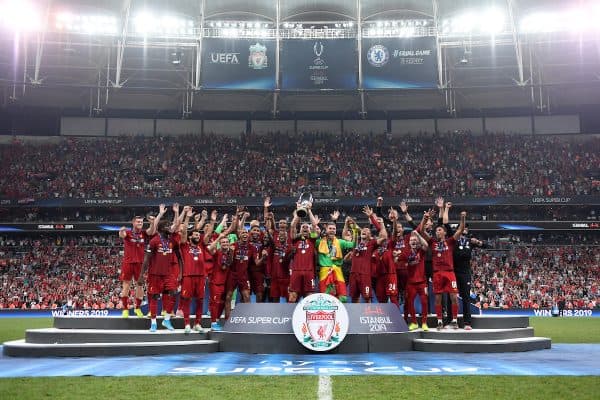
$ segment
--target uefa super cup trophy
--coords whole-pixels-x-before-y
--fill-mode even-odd
[[[296,213],[299,217],[303,218],[307,216],[308,212],[308,207],[309,209],[312,204],[313,200],[312,194],[309,192],[302,192],[298,200],[297,205]]]

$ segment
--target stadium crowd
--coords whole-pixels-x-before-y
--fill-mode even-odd
[[[439,193],[451,193],[455,196],[568,196],[600,193],[600,182],[597,175],[600,162],[600,139],[596,137],[573,140],[563,137],[490,134],[484,136],[461,133],[435,135],[427,134],[394,138],[388,135],[372,135],[305,133],[294,136],[278,133],[261,136],[244,135],[240,138],[230,138],[213,135],[147,138],[142,137],[81,139],[75,138],[60,139],[58,143],[30,144],[16,143],[0,145],[0,163],[3,173],[0,177],[0,197],[20,199],[71,198],[204,196],[242,197],[263,196],[267,187],[272,196],[297,196],[298,188],[309,185],[326,190],[336,196],[424,196],[432,198]]]
[[[0,296],[0,308],[39,309],[59,308],[68,303],[74,307],[89,309],[121,309],[120,295],[121,283],[118,279],[122,255],[122,242],[117,235],[101,235],[83,234],[63,236],[31,236],[15,237],[0,236],[0,284],[2,288]],[[577,241],[584,244],[566,245],[550,244],[527,237],[512,236],[509,242],[505,237],[490,237],[486,239],[489,249],[476,252],[472,260],[474,292],[481,307],[518,308],[548,308],[561,297],[565,299],[567,308],[600,308],[600,290],[598,278],[600,274],[600,249],[597,238],[579,237]]]

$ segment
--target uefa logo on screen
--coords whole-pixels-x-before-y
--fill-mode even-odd
[[[385,46],[381,45],[375,45],[370,47],[367,53],[367,59],[369,63],[373,66],[378,68],[384,66],[389,60],[389,52]]]
[[[267,48],[263,45],[259,43],[250,46],[249,48],[248,67],[256,70],[260,70],[268,67],[268,58],[266,54]]]
[[[348,331],[349,325],[349,319],[347,311],[342,303],[336,298],[330,295],[322,293],[318,293],[305,297],[295,308],[292,318],[292,325],[294,333],[297,339],[304,347],[317,352],[321,352],[330,350],[338,346],[344,339]]]

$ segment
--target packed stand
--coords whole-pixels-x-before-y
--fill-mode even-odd
[[[493,134],[486,135],[456,134],[407,136],[396,138],[386,135],[331,135],[319,133],[306,133],[295,136],[279,133],[263,136],[245,135],[238,139],[212,135],[150,138],[139,137],[91,139],[64,138],[58,143],[33,144],[13,143],[0,146],[0,161],[3,173],[0,177],[0,196],[14,199],[204,196],[241,197],[263,196],[267,187],[272,196],[297,196],[298,188],[307,186],[339,196],[374,196],[381,193],[387,196],[420,197],[432,198],[442,192],[458,196],[565,196],[599,194],[598,166],[600,162],[600,139],[595,137],[573,140],[564,137]]]

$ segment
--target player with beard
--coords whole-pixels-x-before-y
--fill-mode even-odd
[[[454,248],[458,239],[461,235],[464,229],[465,224],[466,212],[462,210],[461,215],[460,224],[454,235],[448,238],[445,226],[437,226],[435,229],[435,238],[430,237],[424,230],[419,232],[425,239],[432,250],[433,288],[436,299],[436,313],[438,321],[437,329],[440,330],[444,328],[442,310],[442,293],[449,293],[451,301],[451,324],[454,329],[458,329],[457,319],[457,295],[458,291],[457,286],[456,277],[454,273],[453,258]],[[423,227],[427,218],[431,218],[428,214],[424,214]]]
[[[122,283],[122,287],[121,298],[123,306],[123,310],[122,314],[123,318],[129,318],[129,297],[132,280],[134,283],[139,280],[146,247],[156,232],[157,225],[166,211],[165,205],[161,204],[159,208],[159,213],[157,217],[152,220],[149,227],[145,230],[142,229],[144,221],[143,217],[139,216],[135,216],[132,221],[132,229],[128,231],[125,227],[121,227],[119,231],[119,237],[123,240],[124,248],[124,254],[119,279]],[[135,288],[135,303],[134,312],[139,318],[144,317],[140,307],[144,295],[142,286],[138,284]]]
[[[408,252],[406,250],[409,246],[410,234],[404,234],[404,229],[398,218],[398,214],[396,210],[391,208],[388,216],[392,224],[392,237],[388,243],[388,247],[391,252],[395,268],[399,300],[399,303],[403,303],[405,308],[405,320],[407,320],[406,305],[406,286],[408,278]]]
[[[350,274],[350,294],[353,303],[358,303],[361,294],[366,303],[371,302],[371,261],[373,254],[379,245],[387,239],[387,232],[383,224],[380,224],[371,208],[365,205],[363,212],[378,231],[378,239],[372,238],[371,231],[368,227],[362,228],[360,232],[360,237],[352,253],[352,264]]]
[[[195,323],[194,330],[198,332],[202,332],[201,323],[201,319],[203,306],[205,286],[205,257],[206,249],[202,240],[200,232],[197,230],[192,231],[188,242],[188,226],[190,218],[193,214],[193,210],[190,206],[185,213],[180,249],[183,259],[183,275],[181,285],[181,307],[183,314],[186,334],[191,333],[190,320],[190,306],[193,298],[196,302]]]
[[[299,234],[297,231],[297,227],[301,220],[295,211],[294,211],[290,229],[290,233],[292,244],[292,260],[290,264],[290,270],[289,303],[295,303],[300,297],[309,295],[315,292],[315,265],[316,243],[317,234],[316,230],[319,221],[314,217],[309,205],[308,212],[312,222],[312,226],[307,223],[302,223]]]
[[[229,279],[230,271],[234,261],[234,252],[229,240],[228,236],[232,230],[233,222],[231,226],[224,231],[208,246],[207,251],[213,256],[214,264],[209,280],[210,284],[210,297],[209,308],[211,320],[211,329],[215,331],[222,330],[219,319],[225,308],[226,292],[226,285]],[[226,315],[227,319],[230,316]]]
[[[406,298],[405,305],[405,318],[410,318],[409,330],[416,330],[418,327],[414,302],[416,295],[419,295],[421,306],[421,327],[423,331],[428,331],[427,318],[428,317],[427,280],[425,270],[425,258],[428,245],[421,235],[415,229],[409,236],[409,244],[400,251],[407,256],[401,258],[406,259],[408,264],[407,273]]]
[[[325,227],[325,235],[316,241],[318,255],[319,275],[319,289],[321,293],[327,293],[336,296],[343,302],[347,302],[347,291],[342,269],[344,251],[354,249],[355,242],[345,239],[351,236],[349,228],[352,219],[347,216],[342,233],[342,239],[336,238],[336,226],[335,222],[328,222]]]
[[[233,245],[234,260],[228,278],[226,286],[225,315],[228,319],[231,311],[231,303],[234,291],[239,290],[242,302],[247,303],[250,301],[250,284],[248,272],[249,261],[253,254],[253,248],[249,242],[249,235],[248,230],[244,227],[245,219],[248,214],[243,212],[243,208],[238,207],[238,211],[232,222],[233,230],[237,230],[237,240]],[[240,221],[238,228],[238,220]]]
[[[250,224],[249,238],[248,240],[250,244],[252,257],[250,257],[248,270],[251,292],[255,294],[257,303],[264,303],[265,285],[266,267],[268,256],[268,252],[266,248],[268,247],[268,238],[260,229],[260,224],[257,220],[253,220]]]
[[[150,332],[156,332],[157,328],[156,316],[157,314],[157,301],[162,297],[163,307],[166,312],[162,325],[166,328],[170,330],[174,329],[170,321],[171,313],[174,307],[176,291],[179,284],[180,279],[174,279],[172,274],[173,264],[179,265],[179,273],[178,278],[181,277],[183,266],[182,258],[180,253],[178,236],[171,234],[168,221],[161,221],[158,225],[158,235],[151,240],[144,260],[141,273],[137,283],[141,286],[144,273],[148,269],[148,293],[151,323]]]
[[[280,303],[280,298],[284,298],[287,302],[289,298],[290,272],[290,263],[292,255],[292,245],[288,231],[288,222],[284,219],[280,219],[276,226],[274,214],[268,210],[271,205],[270,197],[266,197],[264,203],[264,213],[265,225],[267,233],[270,238],[270,245],[266,248],[269,253],[266,269],[267,273],[267,281],[270,281],[270,296],[271,302]]]
[[[454,250],[453,256],[454,270],[456,276],[459,294],[462,302],[464,329],[468,331],[472,330],[471,324],[472,322],[470,306],[471,284],[472,279],[471,262],[473,248],[477,247],[482,249],[486,247],[484,242],[469,234],[469,227],[466,223],[463,232],[458,239],[457,246]],[[447,202],[445,208],[443,215],[443,222],[449,234],[453,234],[449,222],[449,211],[452,206],[452,202]]]

